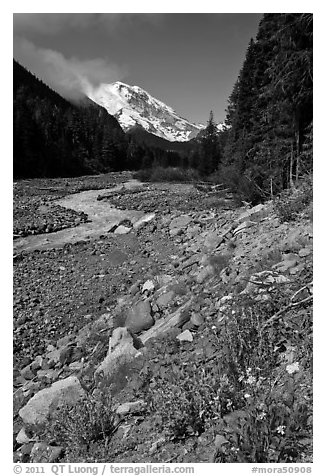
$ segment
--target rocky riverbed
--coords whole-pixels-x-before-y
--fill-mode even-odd
[[[239,295],[261,302],[273,301],[274,293],[282,289],[282,305],[292,311],[298,302],[310,316],[312,285],[312,224],[309,215],[302,214],[295,223],[280,223],[271,203],[251,208],[237,208],[229,195],[198,189],[192,185],[172,184],[151,185],[137,183],[126,176],[107,176],[94,179],[79,179],[79,193],[75,180],[37,181],[19,182],[15,208],[24,207],[29,196],[38,204],[42,197],[46,204],[30,207],[29,213],[38,221],[45,205],[61,212],[67,217],[61,222],[68,226],[72,216],[88,217],[72,224],[74,228],[14,239],[14,452],[16,461],[50,462],[72,457],[64,443],[52,437],[47,439],[41,429],[56,409],[66,403],[74,405],[84,393],[95,395],[104,379],[113,396],[117,426],[110,443],[93,460],[124,462],[209,462],[219,451],[218,435],[228,436],[220,426],[208,425],[177,440],[162,434],[162,428],[157,422],[157,401],[150,410],[146,377],[150,374],[152,383],[173,373],[173,366],[190,363],[213,373],[216,364],[218,333],[224,326]],[[292,350],[291,364],[302,359],[297,343],[289,342],[278,350],[278,363]],[[15,231],[24,229],[24,219],[16,212]],[[309,392],[309,371],[306,365],[301,382]],[[309,441],[301,458],[309,458]],[[231,405],[226,415],[230,415],[237,409]],[[271,318],[281,309],[272,309]],[[75,458],[92,458],[80,455]]]

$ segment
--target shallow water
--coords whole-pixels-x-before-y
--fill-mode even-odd
[[[110,206],[109,202],[105,200],[98,201],[97,196],[124,189],[132,189],[141,187],[142,183],[136,180],[131,180],[113,188],[96,190],[89,190],[69,195],[61,199],[55,201],[52,203],[80,212],[82,211],[88,215],[89,222],[80,224],[76,227],[65,229],[50,233],[35,235],[31,235],[14,241],[14,255],[24,251],[32,251],[38,249],[46,249],[60,247],[67,243],[74,243],[83,240],[94,239],[105,233],[124,219],[128,219],[133,223],[148,214],[140,211],[130,210],[120,210]]]

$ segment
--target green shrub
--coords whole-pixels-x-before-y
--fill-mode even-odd
[[[88,392],[82,399],[73,406],[66,406],[59,408],[49,420],[47,427],[42,436],[50,444],[63,445],[65,453],[65,458],[69,461],[75,460],[84,461],[88,459],[94,461],[91,450],[94,445],[98,445],[99,447],[106,448],[115,428],[115,414],[112,408],[112,401],[109,394],[100,393],[95,397]]]
[[[279,218],[282,224],[284,222],[294,221],[300,213],[304,211],[312,202],[313,198],[313,187],[312,176],[308,175],[302,182],[298,184],[296,188],[286,190],[279,195],[274,201],[274,209]]]
[[[223,184],[230,189],[230,190],[238,200],[240,206],[242,201],[246,201],[254,205],[255,205],[269,198],[267,194],[257,185],[257,181],[255,177],[248,177],[234,165],[224,166],[226,165],[220,167],[220,169],[209,177],[210,182]]]
[[[187,168],[187,169],[176,167],[170,167],[164,168],[160,166],[155,168],[145,169],[141,170],[134,173],[134,178],[142,181],[151,182],[189,182],[198,181],[200,177],[198,172],[194,169]]]
[[[216,334],[217,346],[221,351],[218,358],[219,364],[234,391],[229,396],[229,407],[235,410],[228,414],[219,423],[220,430],[230,443],[230,451],[224,455],[224,462],[295,462],[304,461],[307,455],[311,454],[312,411],[312,346],[311,338],[312,328],[311,312],[306,308],[285,313],[282,320],[276,320],[274,325],[265,327],[264,323],[280,310],[285,308],[289,300],[288,293],[277,287],[271,300],[258,302],[244,295],[236,297],[230,306],[227,320],[222,329]],[[287,355],[295,355],[295,361],[292,366],[286,366]]]
[[[307,462],[311,459],[312,403],[312,324],[310,304],[294,311],[289,310],[271,325],[265,326],[266,321],[275,315],[279,310],[287,307],[292,290],[276,285],[269,301],[259,301],[245,295],[234,296],[228,307],[224,321],[214,320],[204,339],[196,340],[196,352],[185,352],[183,344],[178,344],[175,338],[161,340],[149,350],[149,362],[142,372],[144,380],[142,395],[147,401],[151,419],[157,430],[172,440],[179,440],[200,434],[210,428],[227,439],[230,444],[223,453],[216,455],[217,462]],[[205,357],[205,353],[210,346],[215,350]]]

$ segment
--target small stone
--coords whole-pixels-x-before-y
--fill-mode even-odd
[[[141,227],[155,218],[155,213],[151,213],[147,215],[146,215],[137,221],[133,224],[133,228],[136,230],[140,229]]]
[[[192,342],[193,340],[193,336],[191,332],[187,329],[181,333],[176,337],[180,342]]]
[[[137,413],[144,409],[145,405],[145,403],[143,400],[139,400],[135,402],[126,402],[122,404],[117,407],[116,412],[121,418],[129,414]]]
[[[123,225],[119,225],[114,232],[114,233],[119,235],[124,234],[126,234],[130,232],[131,230],[132,229]]]
[[[41,355],[38,355],[31,364],[31,369],[35,371],[39,370],[42,366],[43,358]]]
[[[305,264],[303,263],[300,264],[290,269],[289,272],[292,275],[297,274],[301,272],[305,267]]]
[[[144,293],[146,291],[150,292],[155,290],[155,285],[153,281],[151,280],[147,280],[144,284],[142,288],[142,293]]]
[[[300,249],[299,253],[298,253],[300,257],[300,258],[308,256],[312,253],[312,248],[309,248],[308,247]]]
[[[32,463],[53,463],[57,461],[62,456],[63,448],[59,446],[50,446],[43,442],[38,442],[34,444],[34,445],[31,451],[30,458]]]
[[[138,281],[132,285],[129,289],[129,294],[134,295],[139,291],[139,289],[140,281]]]
[[[275,269],[280,272],[285,272],[296,265],[298,260],[296,259],[292,259],[294,260],[287,260],[279,262],[272,266],[272,269]]]
[[[28,380],[32,380],[35,376],[34,372],[31,369],[30,365],[29,365],[25,367],[21,370],[21,375],[24,379]]]
[[[188,215],[180,215],[171,220],[171,221],[169,225],[170,229],[174,228],[178,228],[185,227],[192,221],[192,217]]]
[[[16,438],[16,440],[18,444],[25,444],[30,442],[31,441],[27,434],[26,435],[26,431],[24,427],[22,427],[19,432]]]
[[[205,321],[202,315],[198,313],[193,313],[191,316],[190,321],[193,325],[198,327],[202,325]]]
[[[169,291],[159,296],[156,301],[158,306],[161,308],[167,306],[172,300],[175,295],[174,291]]]
[[[214,274],[214,269],[213,267],[209,265],[199,270],[198,275],[197,273],[196,279],[197,283],[202,284],[206,279]]]
[[[76,372],[81,370],[82,369],[84,365],[83,362],[73,362],[69,364],[69,368],[74,371]]]
[[[146,301],[140,301],[127,311],[127,316],[126,320],[125,325],[131,332],[138,333],[144,330],[146,330],[153,326],[155,322],[152,316],[152,312],[150,303],[147,299]]]

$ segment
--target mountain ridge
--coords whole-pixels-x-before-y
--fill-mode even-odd
[[[90,99],[106,109],[108,113],[117,118],[122,128],[126,132],[131,128],[138,125],[148,132],[171,142],[185,142],[194,138],[205,126],[201,124],[194,124],[177,114],[173,108],[167,105],[162,101],[152,96],[142,88],[136,85],[131,86],[118,80],[117,82],[108,84],[101,84],[98,88],[86,91],[84,92]]]

